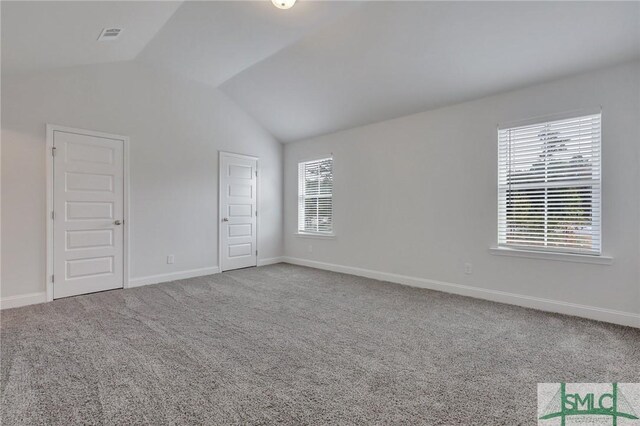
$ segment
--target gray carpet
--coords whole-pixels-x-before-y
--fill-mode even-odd
[[[93,294],[2,312],[1,359],[2,425],[65,424],[378,424],[401,423],[424,424],[535,424],[537,382],[640,382],[640,330],[617,326],[302,267],[281,264],[144,287]]]

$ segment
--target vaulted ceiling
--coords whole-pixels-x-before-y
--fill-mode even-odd
[[[0,6],[1,15],[2,65],[2,73],[26,72],[52,68],[131,60],[135,59],[166,23],[180,6],[181,2],[76,1],[1,1]],[[96,42],[102,28],[117,26],[124,29],[121,38],[115,41]]]
[[[294,8],[282,12],[267,1],[150,2],[122,1],[92,2],[2,2],[2,73],[11,73],[106,62],[133,60],[221,89],[245,109],[280,141],[288,142],[492,94],[640,58],[640,2],[441,2],[321,1],[299,0]],[[119,40],[103,43],[95,41],[103,27],[118,26],[125,28]]]
[[[358,3],[340,2],[301,2],[292,9],[284,11],[276,8],[268,1],[225,1],[217,2],[196,1],[184,3],[138,58],[151,65],[161,67],[188,77],[214,86],[218,86],[235,75],[280,51],[353,8]]]

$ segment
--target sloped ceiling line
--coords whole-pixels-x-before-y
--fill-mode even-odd
[[[279,10],[266,1],[208,1],[164,2],[110,1],[86,2],[26,2],[2,1],[2,73],[132,60],[220,89],[281,142],[290,142],[485,96],[640,58],[640,2],[464,2],[320,1],[300,0],[292,10]],[[104,26],[122,25],[124,32],[117,42],[96,43],[95,38]]]

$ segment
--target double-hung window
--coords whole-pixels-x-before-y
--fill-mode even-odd
[[[502,247],[599,255],[601,251],[601,113],[551,121],[516,127],[498,128],[499,157],[498,178],[498,245]]]
[[[331,235],[333,232],[333,158],[324,158],[317,160],[302,162],[298,166],[298,233],[305,233],[323,235]]]

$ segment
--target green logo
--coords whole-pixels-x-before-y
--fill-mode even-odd
[[[618,383],[604,384],[573,384],[570,391],[567,390],[567,382],[557,384],[543,384],[547,385],[559,385],[556,392],[543,409],[539,420],[558,419],[561,426],[565,426],[568,417],[575,416],[583,416],[581,424],[594,423],[586,420],[584,416],[604,416],[610,419],[612,425],[617,426],[619,419],[635,420],[639,419],[633,408],[632,404],[622,391]],[[629,384],[631,390],[636,398],[640,386],[636,384]],[[538,391],[540,405],[541,392],[541,384],[539,384]],[[546,393],[549,394],[549,387],[545,387]],[[634,397],[633,403],[639,403]]]

